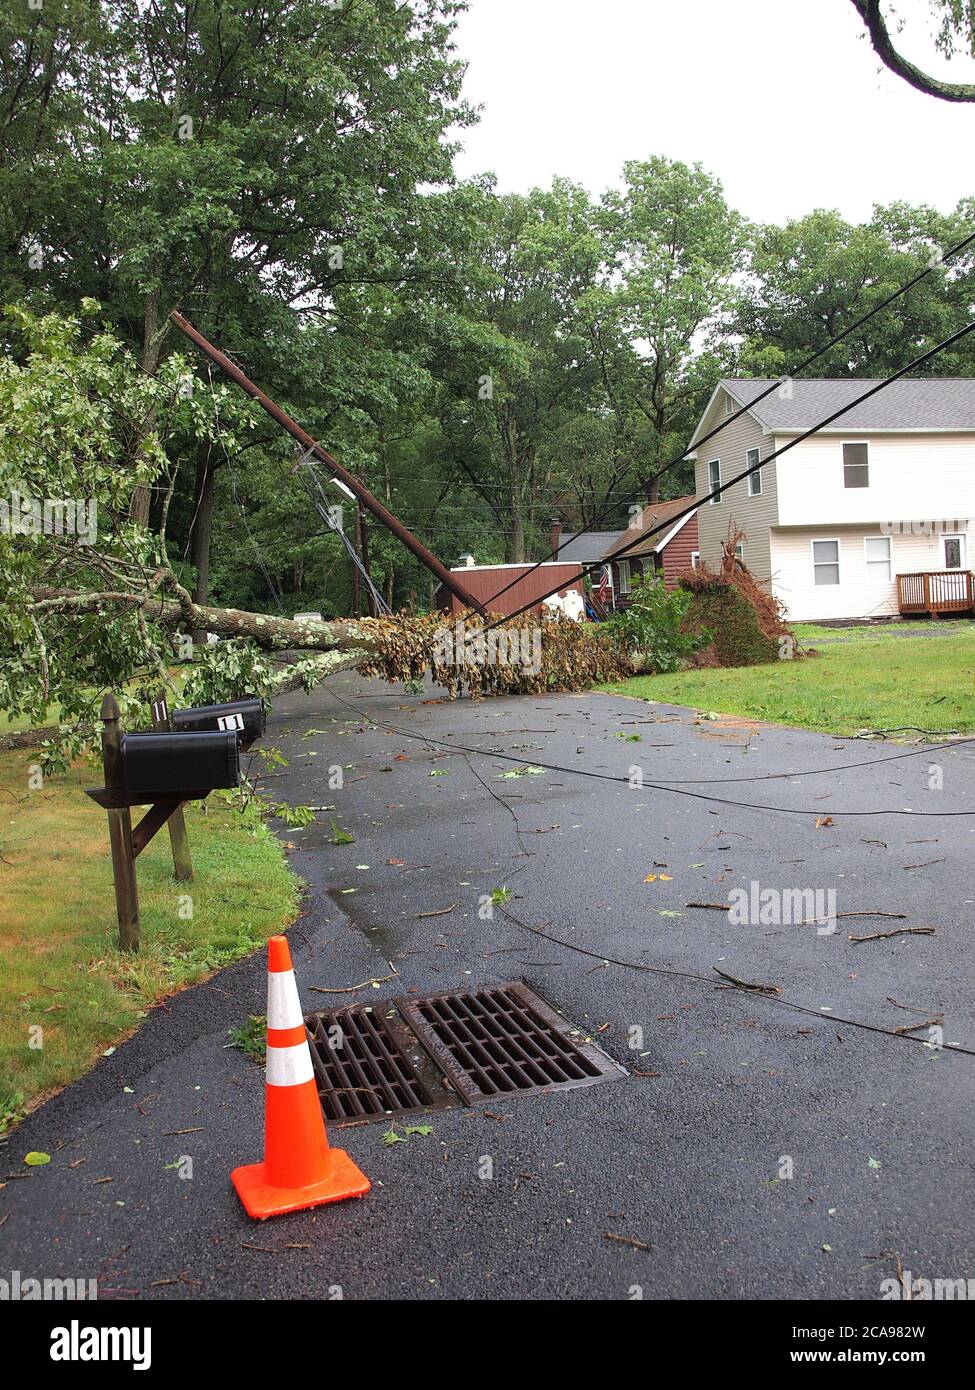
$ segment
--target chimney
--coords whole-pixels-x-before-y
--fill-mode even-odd
[[[562,525],[560,518],[556,516],[551,519],[550,526],[550,541],[551,559],[556,560],[559,547],[561,543]]]

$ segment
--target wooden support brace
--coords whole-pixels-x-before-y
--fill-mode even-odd
[[[162,826],[169,821],[171,834],[173,816],[181,815],[181,804],[162,804],[156,803],[149,809],[131,833],[134,858],[138,857]]]

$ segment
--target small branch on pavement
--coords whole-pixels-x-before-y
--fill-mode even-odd
[[[862,942],[874,940],[891,938],[903,934],[913,934],[929,936],[935,934],[936,929],[930,925],[921,927],[908,927],[895,929],[891,931],[864,935],[849,935],[848,940],[852,942]]]
[[[770,995],[777,995],[781,992],[779,987],[769,983],[753,983],[744,981],[719,969],[715,966],[711,967],[717,974],[730,983],[725,985],[718,985],[717,988],[726,988],[733,987],[742,989],[746,991]]]

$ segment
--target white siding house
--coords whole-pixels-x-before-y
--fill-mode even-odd
[[[859,405],[843,408],[878,383],[863,379],[789,380],[726,379],[718,383],[692,440],[698,497],[725,483],[719,498],[698,510],[701,560],[717,566],[722,546],[732,528],[744,531],[743,559],[755,575],[768,581],[793,621],[875,617],[905,611],[966,611],[972,606],[975,533],[969,536],[970,518],[975,517],[975,379],[900,379]],[[797,437],[840,409],[844,412],[831,424],[798,443]],[[730,480],[765,458],[760,473],[727,487]],[[721,424],[743,406],[746,413],[726,427]],[[897,577],[919,575],[899,586]],[[904,595],[919,598],[911,606]]]

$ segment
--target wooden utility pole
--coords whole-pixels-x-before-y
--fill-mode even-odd
[[[174,867],[174,877],[179,882],[188,882],[193,880],[193,870],[183,808],[181,804],[168,818],[168,824]],[[153,725],[154,729],[161,732],[172,732],[165,690],[159,688],[152,703]]]
[[[138,951],[141,940],[141,929],[130,808],[126,807],[107,807],[119,932],[119,944],[122,951]],[[103,722],[102,743],[105,789],[110,792],[124,793],[124,777],[121,761],[121,744],[122,734],[119,708],[113,693],[106,693],[99,713]]]
[[[455,574],[450,571],[353,475],[246,376],[229,358],[212,344],[182,315],[174,309],[169,317],[180,331],[202,351],[204,355],[249,395],[283,428],[298,442],[303,451],[309,451],[325,465],[334,477],[338,478],[372,515],[392,532],[445,587],[458,598],[462,605],[484,614],[482,603],[473,597]]]

